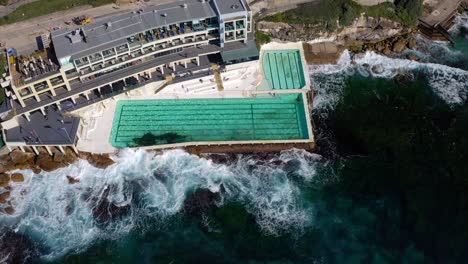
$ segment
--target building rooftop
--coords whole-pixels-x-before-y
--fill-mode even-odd
[[[23,117],[18,117],[19,126],[6,130],[6,141],[11,142],[23,142],[27,145],[72,145],[75,141],[80,119],[81,118],[70,116],[65,116],[58,112],[52,107],[46,107],[47,117],[43,116],[39,111],[30,115],[30,122]]]
[[[74,31],[66,30],[60,30],[52,32],[52,39],[57,57],[58,59],[70,56],[76,58],[80,56],[84,56],[103,49],[125,43],[125,38],[149,29],[158,28],[168,25],[207,18],[217,16],[212,1],[190,0],[176,1],[171,3],[155,6],[135,12],[133,12],[101,19],[97,22],[91,23],[82,27],[73,35]],[[222,2],[228,1],[231,2],[235,0],[222,0]]]
[[[240,12],[244,11],[248,11],[247,6],[241,1],[243,0],[216,0],[216,4],[221,15],[223,15]]]

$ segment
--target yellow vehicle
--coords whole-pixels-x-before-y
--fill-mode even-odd
[[[85,18],[85,19],[81,21],[81,25],[85,25],[91,22],[92,21],[91,18]]]
[[[78,16],[80,17],[76,17],[72,20],[78,25],[85,25],[91,22],[92,20],[91,18],[84,16]]]

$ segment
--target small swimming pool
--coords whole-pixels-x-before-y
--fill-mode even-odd
[[[303,67],[299,50],[268,50],[263,52],[262,59],[263,70],[266,79],[272,89],[300,89],[304,87],[306,83],[305,81]]]
[[[309,139],[307,124],[302,94],[282,94],[282,95],[252,98],[162,100],[141,100],[119,101],[116,108],[110,140],[111,145],[118,148],[137,146],[167,144],[187,142],[228,141],[276,140]]]

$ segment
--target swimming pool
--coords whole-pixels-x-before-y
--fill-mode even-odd
[[[272,89],[300,89],[304,87],[306,83],[305,81],[303,68],[299,50],[268,50],[263,52],[262,59],[263,70],[266,79]]]
[[[309,138],[302,94],[283,94],[274,96],[251,98],[211,99],[149,100],[124,100],[117,103],[110,139],[111,145],[118,148],[149,145],[154,145],[189,142],[228,141],[275,140],[307,139]]]

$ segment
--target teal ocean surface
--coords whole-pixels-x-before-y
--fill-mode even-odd
[[[213,155],[203,158],[177,150],[155,154],[142,151],[122,150],[114,165],[104,170],[95,168],[83,161],[57,171],[36,175],[30,171],[23,171],[26,182],[11,189],[11,198],[16,211],[14,216],[0,215],[0,262],[16,263],[468,263],[468,60],[466,28],[459,22],[452,33],[458,41],[454,48],[422,41],[418,53],[424,59],[421,63],[400,59],[392,59],[369,53],[355,58],[355,65],[345,52],[339,64],[312,67],[309,72],[316,91],[312,113],[317,141],[316,154],[294,149],[275,154],[251,155]],[[73,185],[68,183],[67,174],[77,178],[81,181]]]

